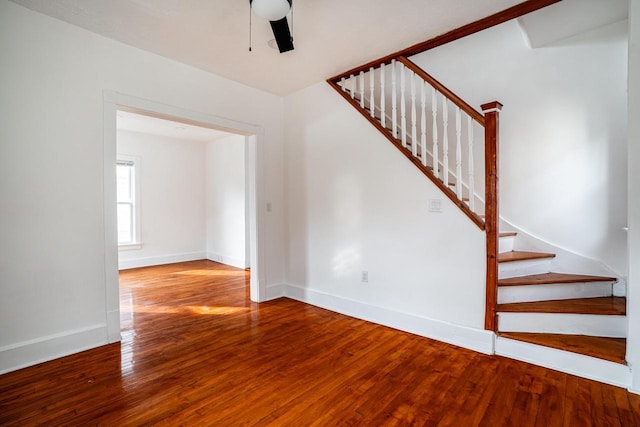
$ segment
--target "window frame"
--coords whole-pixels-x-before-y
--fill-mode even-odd
[[[118,250],[131,250],[142,249],[141,232],[140,186],[140,178],[141,160],[140,156],[136,156],[121,154],[117,154],[116,159],[116,167],[119,165],[131,165],[131,201],[125,202],[120,202],[116,193],[116,209],[121,204],[127,204],[131,206],[132,234],[133,241],[120,242],[118,235]],[[116,213],[116,222],[119,216]],[[118,187],[116,183],[116,192]]]

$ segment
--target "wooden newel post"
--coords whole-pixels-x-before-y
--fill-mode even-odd
[[[486,297],[485,330],[497,331],[497,317],[496,313],[498,285],[498,250],[499,222],[499,177],[498,173],[499,161],[499,114],[503,106],[498,102],[494,101],[480,106],[485,116],[485,220],[487,261],[486,276]]]

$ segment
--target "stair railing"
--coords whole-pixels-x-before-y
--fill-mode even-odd
[[[502,105],[496,101],[482,105],[483,115],[406,57],[401,55],[383,60],[329,79],[328,83],[335,89],[375,127],[481,229],[485,230],[487,238],[487,279],[485,329],[496,330],[496,316],[498,268],[498,136],[499,114]]]

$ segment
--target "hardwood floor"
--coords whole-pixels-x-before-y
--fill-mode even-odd
[[[640,426],[640,397],[625,390],[505,358],[489,356],[348,317],[291,300],[281,299],[257,305],[248,301],[248,273],[208,261],[197,261],[121,272],[122,342],[88,351],[0,376],[0,425],[131,426],[155,425],[214,426],[263,425],[286,426],[558,426]]]

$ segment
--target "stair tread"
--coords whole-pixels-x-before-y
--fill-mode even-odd
[[[582,335],[572,335],[541,333],[530,333],[502,332],[498,334],[502,337],[530,343],[558,349],[581,354],[617,363],[626,364],[626,339],[622,338],[598,337]]]
[[[622,297],[598,297],[594,298],[584,298],[527,302],[497,304],[497,312],[518,312],[541,313],[591,314],[600,315],[626,315],[626,298]]]
[[[549,253],[532,252],[524,251],[513,251],[509,252],[499,253],[498,260],[499,263],[519,261],[527,260],[540,259],[553,258],[557,255]]]
[[[554,284],[580,283],[595,282],[612,282],[618,279],[611,277],[583,275],[560,273],[550,272],[548,273],[501,279],[497,282],[499,286],[510,286],[531,285]]]

